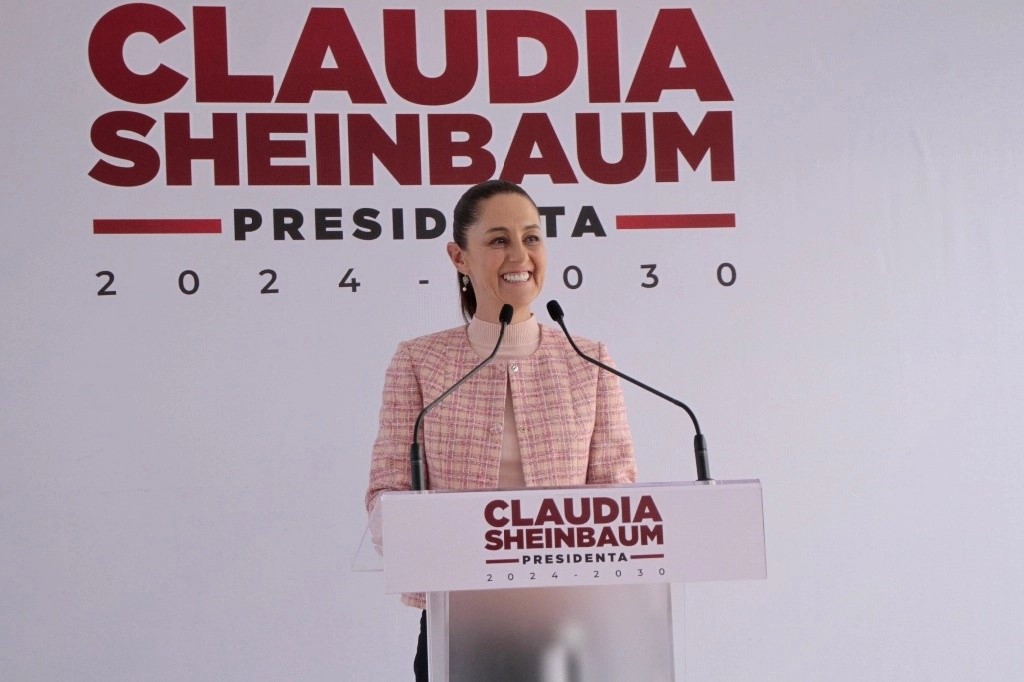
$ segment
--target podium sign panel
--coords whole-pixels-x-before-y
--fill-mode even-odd
[[[614,585],[715,580],[765,579],[766,575],[761,489],[759,481],[730,481],[711,484],[673,483],[624,486],[460,492],[387,493],[383,498],[385,590],[390,593],[597,585]]]

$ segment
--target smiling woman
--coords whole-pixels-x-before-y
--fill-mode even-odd
[[[420,411],[487,357],[502,338],[493,362],[441,402],[423,421],[427,488],[434,490],[462,490],[630,483],[636,476],[633,447],[618,379],[581,359],[562,335],[540,325],[530,309],[543,287],[547,256],[536,205],[522,187],[503,180],[490,180],[468,189],[456,205],[453,217],[454,240],[446,249],[457,272],[463,314],[469,324],[401,343],[386,373],[378,433],[372,456],[366,502],[372,520],[376,518],[377,502],[383,492],[411,489],[409,447]],[[603,344],[577,339],[580,349],[607,364],[612,363]],[[426,631],[422,631],[415,664],[417,679],[426,679]],[[512,322],[500,338],[499,310],[506,304],[513,306]],[[406,594],[402,602],[423,609],[424,595]]]

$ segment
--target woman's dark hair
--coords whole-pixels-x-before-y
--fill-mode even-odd
[[[478,220],[482,203],[488,199],[501,194],[514,194],[524,197],[536,206],[529,194],[517,184],[502,179],[495,179],[480,183],[466,190],[457,203],[453,212],[453,239],[460,248],[464,249],[468,248],[467,232]],[[461,309],[464,320],[469,323],[475,313],[477,306],[476,296],[471,284],[467,285],[465,291],[462,290],[461,273],[457,273]]]

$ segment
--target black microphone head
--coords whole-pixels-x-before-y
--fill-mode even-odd
[[[499,313],[499,323],[502,324],[507,325],[511,322],[513,315],[513,307],[509,304],[504,304],[501,309]]]
[[[550,317],[556,322],[561,322],[564,317],[564,313],[559,303],[555,300],[550,300],[546,306]]]

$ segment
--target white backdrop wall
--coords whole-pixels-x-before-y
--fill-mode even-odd
[[[398,114],[412,114],[425,137],[428,114],[479,114],[494,130],[486,147],[500,166],[523,113],[548,115],[576,181],[552,176],[552,147],[533,149],[538,166],[522,180],[541,206],[566,207],[552,239],[547,294],[562,301],[571,330],[609,343],[618,365],[692,402],[709,437],[714,476],[763,480],[769,577],[765,582],[689,585],[678,617],[688,680],[1013,680],[1023,671],[1024,435],[1018,414],[1024,387],[1020,198],[1024,193],[1024,135],[1017,121],[1024,98],[1024,9],[1016,2],[621,3],[394,2],[389,8],[415,8],[421,68],[431,76],[444,70],[443,9],[475,9],[480,71],[469,94],[449,104],[414,104],[399,97],[385,75],[382,10],[368,3],[342,4],[386,102],[358,103],[346,92],[317,91],[308,103],[198,101],[193,4],[166,0],[158,5],[184,29],[162,43],[138,33],[123,44],[126,68],[145,75],[163,63],[188,79],[177,93],[154,103],[128,103],[102,87],[88,61],[90,36],[114,2],[15,4],[2,24],[4,237],[0,253],[0,390],[0,678],[7,680],[312,680],[408,678],[418,614],[383,595],[380,576],[349,571],[365,522],[362,500],[384,368],[397,341],[458,323],[454,282],[443,249],[448,237],[413,239],[414,208],[449,210],[463,187],[431,183],[425,142],[419,181],[401,183],[378,161],[370,184],[352,185],[346,152],[364,142],[340,136],[341,184],[256,185],[248,181],[247,142],[240,142],[240,181],[217,185],[211,161],[193,162],[191,184],[172,185],[166,171],[165,114],[189,113],[196,137],[211,135],[212,116],[264,113],[370,115],[393,136]],[[660,10],[691,9],[732,97],[705,100],[679,83],[648,102],[593,102],[587,87],[586,10],[616,10],[621,99],[625,97]],[[579,46],[581,65],[567,88],[538,102],[497,103],[488,91],[487,13],[510,8],[537,10],[568,29]],[[299,2],[224,2],[229,72],[270,77],[280,87],[312,5]],[[687,422],[668,407],[626,388],[642,481],[693,478]],[[731,112],[732,144],[718,137],[713,155],[735,163],[735,177],[713,179],[710,154],[693,170],[676,154],[677,181],[656,181],[652,124],[657,113],[696,128],[710,112]],[[129,166],[91,141],[93,122],[112,111],[132,111],[156,120],[144,141],[160,156],[159,172],[140,186],[111,186],[88,175],[98,162]],[[614,161],[621,150],[620,113],[643,114],[648,155],[642,173],[626,184],[600,184],[582,173],[572,121],[576,113],[601,114],[603,156]],[[220,219],[223,232],[211,234],[95,234],[94,219]],[[735,214],[735,228],[617,231],[618,214]],[[269,224],[274,207],[302,211],[306,240],[274,240]],[[689,34],[680,54],[655,60],[665,76],[697,73],[701,53]],[[341,240],[313,240],[313,210],[341,208]],[[357,239],[353,213],[364,206],[382,211],[380,239]],[[258,209],[268,225],[239,241],[232,230],[235,209]],[[550,68],[540,42],[519,41],[524,76]],[[606,234],[570,237],[576,213],[591,205]],[[271,135],[308,144],[277,165],[313,165],[312,132]],[[394,239],[388,219],[393,208],[404,208],[406,239]],[[178,289],[186,269],[199,277],[194,295]],[[578,266],[584,283],[569,290],[561,274]],[[724,262],[735,270],[732,287],[715,277]],[[337,286],[350,267],[359,289]],[[652,289],[642,266],[653,264],[659,281]],[[593,51],[607,57],[614,46],[602,38]],[[110,276],[117,295],[97,295]]]

